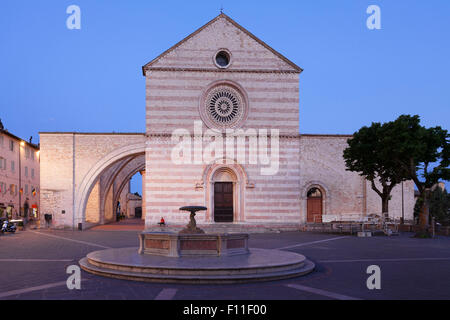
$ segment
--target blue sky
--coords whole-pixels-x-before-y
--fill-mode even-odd
[[[32,135],[36,143],[39,131],[139,132],[145,131],[145,84],[140,67],[216,16],[222,4],[226,13],[244,27],[304,69],[300,77],[300,129],[302,133],[351,133],[374,121],[391,121],[401,114],[420,114],[424,125],[450,128],[450,0],[421,1],[409,0],[278,1],[240,1],[230,0],[186,1],[50,0],[42,1],[2,0],[0,4],[0,55],[2,70],[0,74],[0,117],[8,131],[26,139]],[[366,26],[366,9],[371,3],[381,7],[381,30],[368,30]],[[66,29],[66,8],[73,3],[81,8],[81,30]]]

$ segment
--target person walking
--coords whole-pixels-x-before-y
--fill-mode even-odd
[[[25,231],[25,228],[28,222],[29,206],[27,199],[24,204],[24,208],[23,223],[23,228]]]

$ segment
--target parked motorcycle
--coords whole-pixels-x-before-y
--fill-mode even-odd
[[[15,233],[17,228],[13,223],[11,223],[6,219],[5,219],[2,224],[1,231],[2,234],[6,232],[8,232]]]

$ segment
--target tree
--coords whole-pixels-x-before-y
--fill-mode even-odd
[[[437,222],[441,223],[443,225],[450,225],[450,196],[446,191],[437,186],[432,193],[430,199],[430,215],[435,218]]]
[[[398,170],[398,166],[396,162],[392,160],[390,146],[386,141],[386,126],[379,123],[373,123],[370,127],[363,127],[353,135],[353,137],[347,141],[348,146],[344,151],[343,155],[346,165],[348,171],[357,172],[371,183],[371,188],[381,197],[382,203],[382,213],[389,213],[389,202],[392,190],[396,185],[407,179],[403,171]],[[376,180],[381,184],[381,190],[377,187]]]
[[[406,176],[414,182],[420,194],[422,201],[422,205],[419,216],[419,223],[422,227],[426,227],[429,223],[429,214],[430,198],[433,186],[442,180],[449,180],[450,176],[450,155],[449,136],[448,131],[438,127],[426,128],[420,125],[420,116],[401,115],[397,120],[384,124],[386,137],[385,142],[389,144],[390,154],[391,160],[397,164],[399,174]]]
[[[450,225],[450,194],[448,194],[446,190],[440,187],[436,186],[432,191],[429,201],[429,208],[430,216],[435,217],[436,221],[444,225]],[[417,218],[420,214],[423,202],[421,198],[418,198],[414,209],[414,214]]]

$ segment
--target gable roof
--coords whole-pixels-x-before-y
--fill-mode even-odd
[[[143,75],[145,76],[146,69],[149,68],[162,58],[180,46],[188,40],[192,38],[198,34],[203,30],[217,21],[222,18],[224,18],[233,25],[251,38],[271,52],[286,63],[293,68],[293,72],[300,73],[304,70],[298,66],[280,53],[275,50],[236,22],[226,14],[222,13],[207,23],[167,50],[146,64],[142,67]]]
[[[28,141],[26,141],[8,131],[9,130],[4,129],[0,129],[0,134],[4,134],[16,140],[20,143],[20,142],[24,142],[27,145],[37,150],[39,150],[39,144],[35,144]]]

